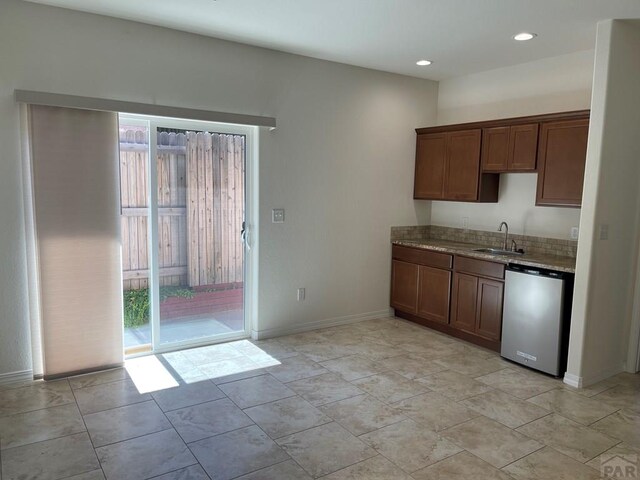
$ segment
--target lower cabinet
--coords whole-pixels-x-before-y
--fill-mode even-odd
[[[505,283],[501,282],[482,278],[478,280],[478,297],[477,308],[476,333],[488,339],[500,341],[501,337],[502,315],[504,284]]]
[[[460,273],[455,273],[454,278],[452,302],[451,326],[460,330],[474,333],[476,328],[476,319],[478,292],[478,278],[474,276]]]
[[[391,305],[396,311],[397,315],[489,348],[499,350],[501,335],[504,284],[504,264],[467,257],[449,255],[405,247],[394,246],[392,265],[391,292]]]
[[[425,266],[419,266],[419,273],[417,315],[439,323],[445,324],[449,324],[449,311],[451,283],[451,271]]]
[[[455,273],[452,300],[451,326],[458,329],[484,337],[491,340],[500,341],[501,335],[503,295],[503,282],[478,277],[462,273]]]
[[[398,260],[392,260],[392,267],[391,292],[391,306],[404,312],[415,314],[417,310],[419,267],[418,265]]]

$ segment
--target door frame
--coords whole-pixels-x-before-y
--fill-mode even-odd
[[[148,192],[149,204],[148,243],[150,276],[149,281],[151,329],[152,338],[151,351],[128,355],[127,358],[162,353],[200,346],[237,340],[250,337],[251,332],[256,324],[258,289],[258,127],[243,125],[189,120],[166,117],[138,115],[121,113],[118,118],[146,122],[149,128],[149,139]],[[188,130],[208,131],[214,133],[245,135],[245,224],[243,298],[244,327],[242,331],[216,335],[167,344],[160,343],[160,309],[158,276],[159,266],[159,246],[157,190],[157,162],[152,160],[157,158],[157,138],[156,131],[158,127]]]

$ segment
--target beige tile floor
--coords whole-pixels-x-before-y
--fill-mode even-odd
[[[399,319],[385,318],[257,342],[249,340],[130,360],[125,368],[51,382],[1,388],[0,393],[0,480],[34,479],[131,480],[145,479],[184,480],[228,479],[277,480],[320,478],[339,480],[444,479],[506,480],[511,479],[599,479],[601,460],[618,455],[640,455],[640,375],[621,374],[584,390],[575,390],[554,379],[507,362],[494,353]]]

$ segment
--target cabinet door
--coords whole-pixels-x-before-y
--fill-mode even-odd
[[[485,279],[478,279],[477,318],[475,332],[479,335],[492,340],[500,341],[501,337],[502,314],[503,302],[503,291],[504,283]]]
[[[447,155],[445,169],[445,183],[444,198],[452,200],[461,200],[474,201],[478,199],[478,192],[480,169],[481,129],[447,133]]]
[[[451,321],[451,326],[471,333],[475,332],[478,286],[478,278],[470,275],[455,273],[454,276],[452,296]]]
[[[444,178],[446,155],[446,134],[441,133],[437,134],[422,134],[417,136],[416,157],[414,184],[414,198],[419,199],[442,199],[444,194]]]
[[[482,170],[486,172],[503,172],[507,171],[508,165],[509,148],[510,142],[510,126],[486,128],[482,130]]]
[[[538,124],[528,124],[524,125],[518,125],[510,127],[509,151],[508,158],[508,171],[535,171],[536,167],[536,160],[538,141]]]
[[[418,303],[417,308],[417,315],[428,319],[434,321],[445,324],[449,324],[449,313],[451,278],[451,272],[446,270],[424,266],[420,266],[419,275]]]
[[[538,179],[536,205],[562,206],[581,206],[587,144],[589,119],[581,120],[549,122],[541,125],[538,152]]]
[[[417,265],[397,260],[393,260],[392,265],[391,294],[391,306],[404,312],[411,313],[415,313],[417,309],[418,287],[419,266]]]

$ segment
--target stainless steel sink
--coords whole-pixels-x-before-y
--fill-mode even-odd
[[[515,256],[523,255],[523,252],[520,252],[507,250],[495,248],[490,248],[486,247],[488,248],[478,248],[473,250],[473,251],[481,253],[486,253],[494,255]]]

